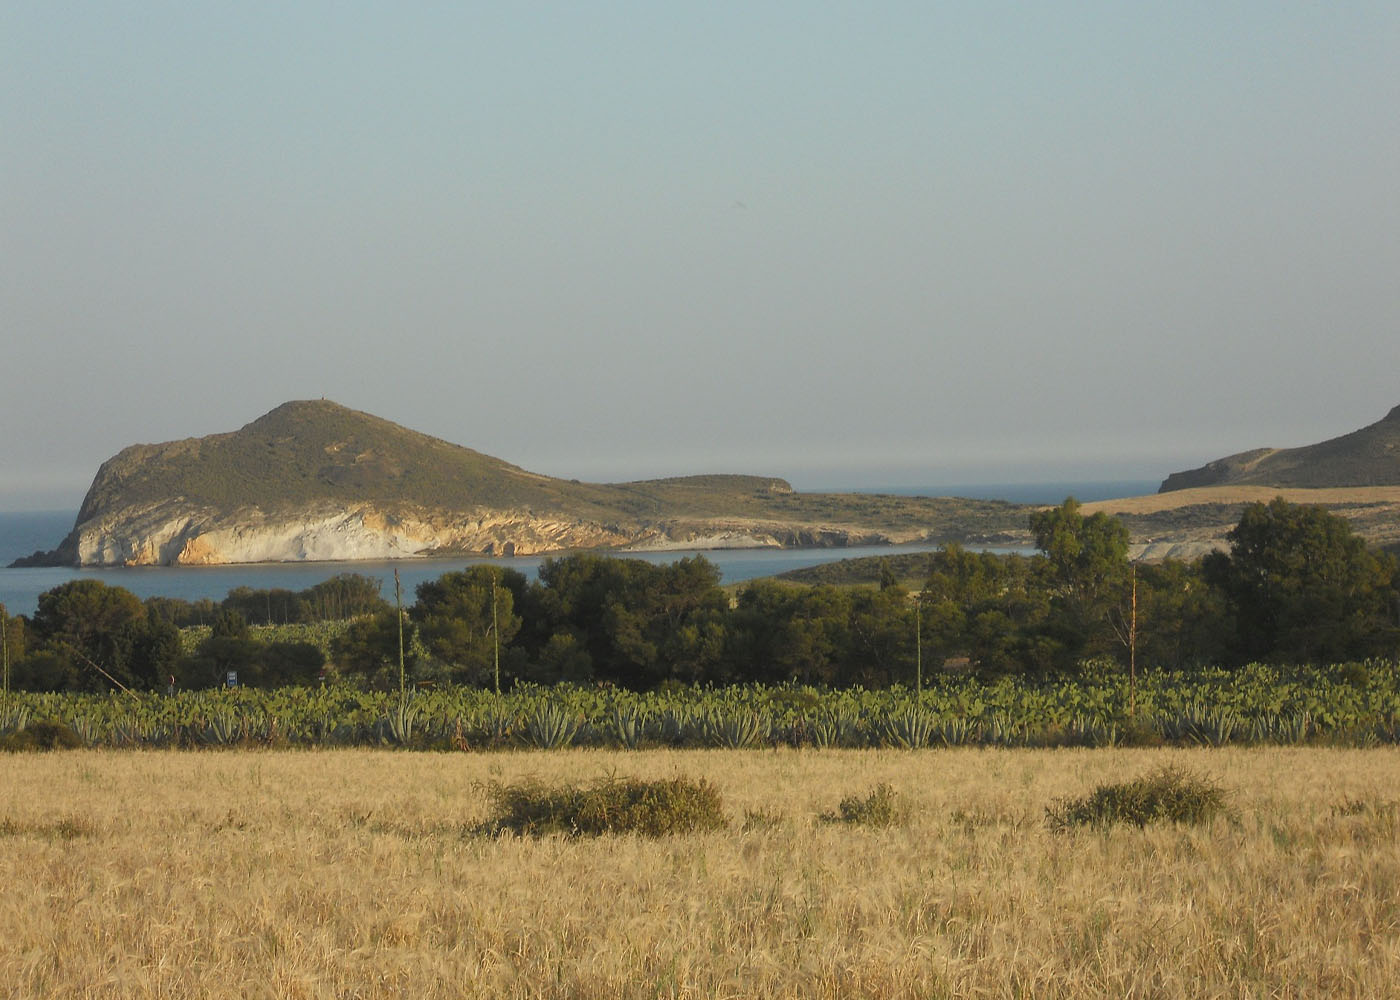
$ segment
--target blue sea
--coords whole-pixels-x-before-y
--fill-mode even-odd
[[[63,567],[5,569],[14,559],[55,548],[75,524],[76,510],[37,512],[0,513],[0,601],[11,614],[33,614],[40,593],[73,579],[92,578],[127,589],[140,597],[164,596],[193,600],[204,598],[220,600],[234,587],[304,589],[340,573],[356,573],[377,578],[386,597],[393,595],[393,569],[398,568],[406,600],[411,600],[416,585],[471,564],[493,562],[535,577],[544,557],[415,559],[411,560],[256,564],[210,567],[77,568]],[[733,583],[843,559],[906,552],[934,551],[938,546],[926,544],[896,547],[874,546],[822,549],[693,550],[620,554],[657,563],[669,563],[686,556],[703,555],[720,569],[724,583]],[[1071,494],[1083,502],[1155,492],[1157,481],[1101,481],[1097,482],[869,488],[831,491],[1001,499],[1019,503],[1058,503]]]

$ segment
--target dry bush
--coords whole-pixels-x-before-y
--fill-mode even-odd
[[[909,805],[904,801],[890,784],[882,782],[874,787],[866,796],[851,795],[842,799],[836,812],[823,813],[821,817],[826,822],[879,827],[902,825],[908,822],[911,812]]]
[[[1141,827],[1154,822],[1198,824],[1207,822],[1225,808],[1225,792],[1213,780],[1169,767],[1163,767],[1145,776],[1129,781],[1100,785],[1087,797],[1061,799],[1047,808],[1047,819],[1052,828],[1063,830],[1078,826],[1107,826],[1121,823]]]
[[[0,751],[48,751],[80,748],[84,745],[80,736],[70,727],[61,723],[49,721],[39,721],[0,737]]]
[[[495,782],[484,787],[497,812],[484,828],[492,832],[511,832],[527,835],[558,833],[569,835],[636,834],[653,837],[724,828],[727,824],[717,789],[708,781],[680,777],[658,781],[606,778],[587,786],[563,785],[549,786],[534,780],[510,784]]]

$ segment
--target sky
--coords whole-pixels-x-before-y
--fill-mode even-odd
[[[233,430],[288,399],[325,397],[551,475],[610,481],[712,471],[785,476],[800,488],[1154,478],[1247,448],[1309,444],[1376,421],[1400,401],[1400,4],[1386,2],[900,3],[643,3],[15,2],[0,8],[0,511],[76,507],[100,463],[125,446]]]

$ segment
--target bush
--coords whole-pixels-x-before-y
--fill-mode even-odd
[[[31,724],[23,729],[12,732],[0,739],[0,751],[45,751],[81,748],[84,744],[80,736],[70,727],[61,723],[50,721],[42,721]]]
[[[774,830],[784,826],[785,818],[781,812],[764,808],[746,810],[742,826],[745,832]]]
[[[1098,786],[1089,796],[1059,800],[1047,809],[1047,821],[1056,830],[1085,825],[1103,827],[1118,823],[1128,823],[1140,827],[1150,822],[1204,823],[1225,808],[1225,791],[1212,780],[1168,767],[1164,767],[1143,777],[1131,781]]]
[[[539,835],[561,833],[571,836],[629,832],[649,837],[723,828],[727,825],[716,788],[707,781],[679,777],[666,781],[645,781],[638,779],[603,779],[590,786],[546,786],[534,780],[507,785],[497,782],[486,785],[486,792],[495,807],[496,815],[486,826],[487,831]]]
[[[901,800],[897,792],[887,783],[880,783],[864,798],[853,795],[842,799],[836,813],[824,813],[821,817],[824,821],[880,827],[887,827],[907,822],[910,808]]]

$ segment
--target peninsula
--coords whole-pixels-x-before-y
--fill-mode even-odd
[[[819,547],[953,541],[974,544],[1027,545],[1027,507],[999,501],[858,494],[799,494],[784,479],[741,475],[706,475],[613,484],[595,484],[549,477],[327,400],[287,402],[236,431],[158,444],[129,446],[100,466],[72,529],[55,550],[20,560],[23,565],[129,566],[380,559],[471,554],[512,556],[582,549],[704,549],[759,547]]]

